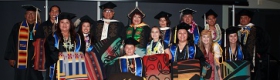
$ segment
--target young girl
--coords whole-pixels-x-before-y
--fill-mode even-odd
[[[161,35],[159,27],[155,26],[151,28],[151,38],[150,36],[151,41],[152,42],[148,43],[147,47],[146,50],[147,48],[147,53],[146,55],[160,54],[164,54],[165,53],[169,55],[169,59],[173,58],[171,56],[171,55],[170,51],[168,47],[168,44],[164,43],[162,39],[162,35]]]
[[[222,49],[221,48],[217,42],[213,42],[211,34],[211,31],[207,30],[203,30],[201,33],[201,34],[198,46],[199,46],[200,49],[204,55],[206,60],[211,66],[210,71],[212,71],[211,74],[210,78],[207,77],[207,75],[210,75],[208,74],[207,73],[205,78],[211,80],[222,80],[220,73],[219,65],[220,61],[219,63],[219,58],[220,58],[222,53]]]

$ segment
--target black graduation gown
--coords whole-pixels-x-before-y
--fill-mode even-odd
[[[162,36],[163,42],[166,38],[166,40],[170,40],[168,44],[167,42],[167,45],[170,46],[174,37],[172,37],[173,32],[171,28],[166,30],[161,30],[161,34],[163,37]],[[166,34],[167,31],[169,31],[169,34]],[[165,36],[168,35],[169,35],[169,38]]]
[[[42,73],[39,71],[33,70],[35,69],[31,66],[33,66],[34,62],[32,59],[32,58],[34,54],[34,47],[32,43],[34,43],[32,42],[34,41],[29,39],[28,44],[28,51],[27,68],[25,69],[18,69],[16,68],[17,62],[16,62],[14,66],[15,72],[15,80],[42,80],[43,78]],[[4,57],[5,60],[13,60],[17,61],[18,56],[17,51],[19,29],[21,25],[21,22],[17,23],[16,23],[13,27],[8,39],[7,45]],[[33,30],[33,28],[34,24],[27,24],[30,26],[29,29],[29,30]],[[33,34],[32,36],[34,37]]]
[[[35,39],[36,38],[47,38],[49,35],[53,33],[52,30],[53,25],[56,25],[54,24],[49,20],[46,21],[41,24],[40,25],[36,31]]]
[[[108,27],[107,38],[117,37],[121,37],[122,33],[122,31],[124,28],[124,24],[121,22],[110,22],[109,26]],[[95,43],[99,41],[100,41],[102,34],[103,29],[104,21],[100,20],[96,22],[98,24],[95,26],[93,26],[92,30],[94,33],[93,32],[94,36],[94,41],[93,39],[94,43]]]
[[[49,59],[47,63],[46,61],[46,66],[47,66],[49,67],[55,63],[57,63],[59,55],[59,52],[66,52],[66,50],[63,46],[63,44],[62,40],[60,40],[58,48],[59,46],[59,48],[58,50],[55,46],[55,37],[54,39],[53,34],[52,34],[48,36],[46,40],[45,45],[46,51],[48,47],[48,49],[50,53],[49,53],[45,55],[49,55],[50,56],[45,58],[48,59]],[[81,41],[81,46],[79,51],[84,53],[85,49],[85,45],[84,41]],[[54,79],[52,80],[56,80],[56,72],[54,72]],[[49,74],[48,72],[47,74],[48,76],[45,76],[49,79]],[[74,51],[75,48],[73,48],[69,51]],[[72,45],[73,43],[75,42],[71,40]],[[77,33],[76,36],[79,36]],[[75,37],[76,41],[77,41],[77,40]]]
[[[264,70],[268,67],[266,67],[269,60],[267,59],[267,55],[269,52],[270,43],[270,39],[268,33],[262,28],[258,26],[253,26],[250,31],[250,33],[248,37],[245,46],[242,42],[244,42],[241,40],[241,44],[243,45],[242,49],[244,52],[245,57],[244,55],[245,60],[248,60],[251,64],[251,71],[253,68],[253,64],[252,59],[253,61],[254,45],[255,47],[255,69],[254,67],[255,74],[252,75],[252,79],[262,79],[261,76],[265,76],[266,71],[264,71],[260,72],[262,68]],[[262,61],[263,64],[260,64],[259,60],[263,60]],[[257,53],[262,57],[257,57]]]

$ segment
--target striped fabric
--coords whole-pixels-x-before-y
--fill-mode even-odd
[[[86,80],[88,79],[86,67],[85,58],[83,53],[79,52],[63,52],[59,53],[59,59],[57,63],[57,79],[60,80],[68,79],[81,80]]]
[[[44,47],[45,39],[36,39],[36,41],[34,43],[34,49],[35,47],[34,52],[34,69],[40,71],[45,71],[46,70],[45,67],[45,48]]]
[[[87,52],[85,55],[86,69],[87,67],[88,76],[89,80],[102,80],[104,79],[103,75],[104,76],[102,73],[102,69],[100,68],[104,66],[101,66],[99,61],[96,55],[92,50],[91,52]]]
[[[26,22],[24,21],[23,21],[20,27],[18,37],[18,59],[17,68],[22,69],[26,69],[27,67],[28,51],[28,45],[29,47],[28,43],[29,39],[28,41],[29,37],[29,27],[28,27]],[[32,46],[31,44],[30,46]]]

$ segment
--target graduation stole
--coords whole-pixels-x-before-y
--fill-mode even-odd
[[[138,57],[133,57],[135,58],[131,57],[125,57],[119,58],[119,62],[121,71],[123,73],[127,72],[135,74],[135,76],[137,76],[142,77],[143,69],[142,60],[140,56]],[[131,70],[131,66],[129,64],[134,64],[133,65],[134,69],[133,73]],[[130,63],[129,62],[129,60],[132,60],[132,62]]]
[[[187,47],[186,45],[185,49],[182,50],[187,50],[183,52],[185,53],[182,53],[188,55],[184,57],[188,57],[185,59],[189,60],[187,59],[195,59],[196,52],[196,48],[195,45],[188,45],[187,43]],[[171,47],[170,45],[170,50],[172,57],[172,62],[177,62],[177,54],[178,56],[177,50],[178,46],[176,45],[172,45]],[[188,50],[188,54],[187,52]]]
[[[192,35],[193,33],[193,35],[194,42],[197,46],[199,41],[200,35],[200,33],[197,25],[193,20],[190,25],[192,26],[192,28],[188,30]]]
[[[230,47],[229,48],[229,57],[227,61],[231,61],[242,60],[244,59],[243,53],[241,48],[242,48],[240,44],[237,48],[236,52],[235,50],[235,55],[233,54]],[[233,55],[235,58],[236,59],[233,59]]]
[[[163,44],[161,43],[161,40],[159,40],[156,43],[155,47],[153,48],[153,43],[154,41],[152,40],[150,43],[148,43],[148,45],[147,45],[147,55],[152,55],[152,54],[163,54],[164,53],[164,47],[163,47]],[[152,48],[153,48],[153,49]],[[152,50],[153,50],[153,51]]]
[[[215,24],[215,30],[216,28],[215,32],[216,30],[216,35],[212,35],[217,37],[215,39],[213,38],[214,43],[215,42],[218,42],[219,45],[221,45],[221,40],[222,34],[220,28],[221,27],[217,24]],[[206,24],[205,26],[205,30],[210,30],[209,25],[210,24]]]
[[[36,29],[38,25],[38,23],[35,24],[33,28],[33,30],[29,30],[29,26],[26,20],[22,22],[20,26],[18,37],[18,51],[17,68],[20,69],[25,69],[27,68],[28,56],[28,45],[29,47],[28,43],[29,39],[32,40],[33,40],[33,36],[32,36],[36,31]],[[30,46],[32,46],[31,44]]]
[[[247,24],[249,25],[245,25],[247,26],[243,28],[241,27],[240,31],[241,35],[244,35],[243,43],[241,44],[245,45],[247,41],[247,39],[250,33],[251,28],[255,25],[251,23]],[[241,38],[243,36],[239,36],[240,38],[239,38],[241,42]],[[237,25],[240,26],[242,25]]]
[[[169,29],[165,31],[164,38],[164,43],[169,45],[171,40],[171,29]]]
[[[138,42],[140,42],[140,37],[143,30],[143,28],[141,27],[146,26],[147,24],[144,23],[143,21],[141,24],[138,24],[138,25],[132,25],[131,23],[130,27],[128,27],[126,32],[126,38],[130,38],[130,37],[133,37],[135,40],[137,40]],[[136,31],[133,33],[133,30],[134,30],[134,26],[136,26]],[[133,34],[134,34],[134,37],[133,37]],[[134,33],[135,33],[135,34]]]

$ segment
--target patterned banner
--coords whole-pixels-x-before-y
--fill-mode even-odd
[[[173,68],[172,72],[173,72],[172,74],[173,80],[200,80],[200,72],[201,70],[200,65],[200,61],[195,59],[190,59],[192,60],[186,60],[177,62],[173,62],[172,66]]]
[[[244,60],[245,61],[237,61],[227,62],[223,62],[221,65],[221,72],[222,70],[221,74],[223,79],[226,80],[251,80],[250,77],[250,64],[249,62]]]
[[[143,58],[143,62],[144,66],[145,74],[147,80],[171,80],[171,78],[169,58],[168,54],[156,54],[154,55],[144,56]]]

